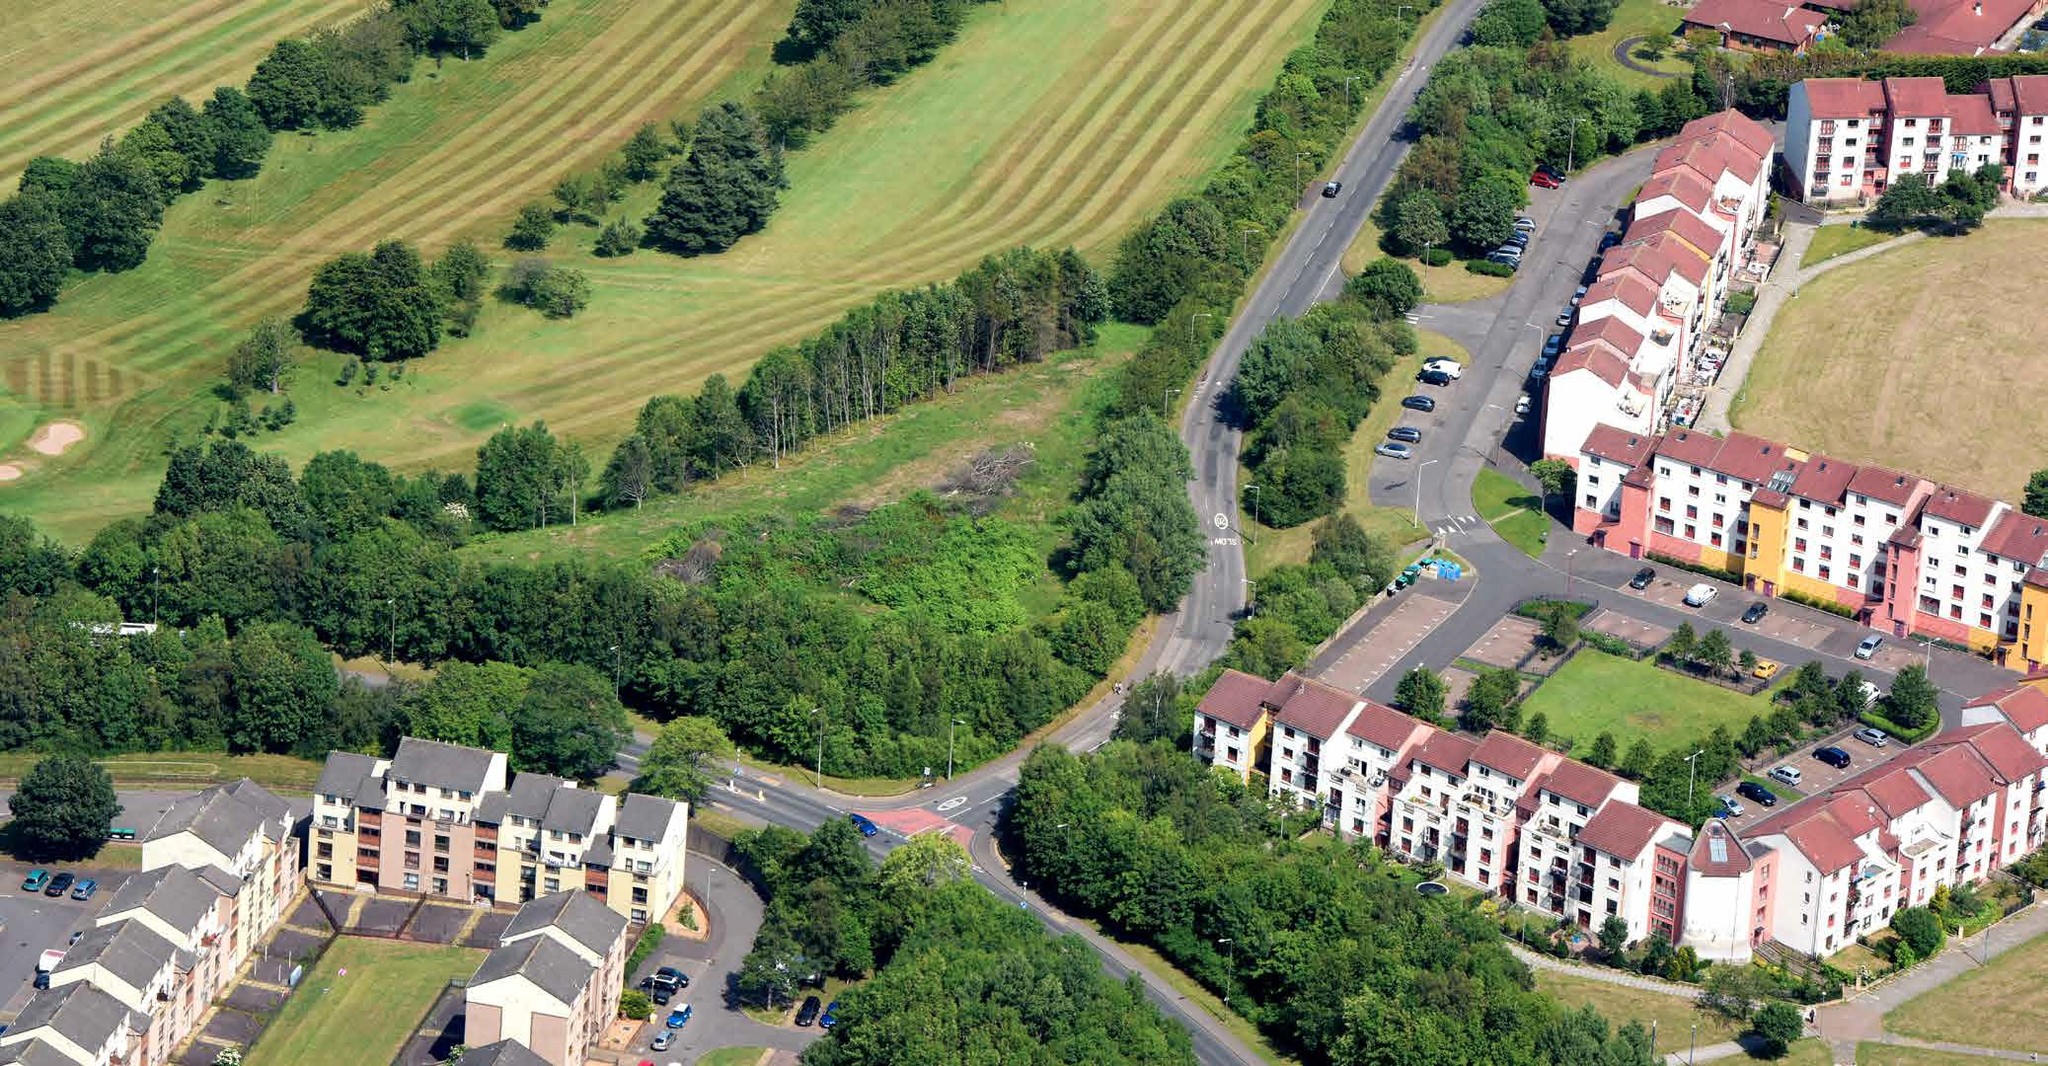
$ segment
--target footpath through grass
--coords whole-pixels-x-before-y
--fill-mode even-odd
[[[1586,744],[1603,732],[1612,732],[1623,751],[1638,737],[1646,738],[1660,751],[1679,741],[1694,737],[1722,724],[1738,735],[1752,715],[1769,713],[1770,705],[1763,696],[1747,696],[1658,667],[1647,661],[1635,661],[1584,648],[1525,699],[1522,710],[1524,721],[1539,713],[1546,715],[1552,735],[1569,735]]]
[[[1497,534],[1532,558],[1541,557],[1551,521],[1544,512],[1540,495],[1532,492],[1511,478],[1491,468],[1482,468],[1478,473],[1473,489],[1473,504],[1478,516],[1492,526]]]
[[[2031,1052],[2048,1050],[2048,939],[2044,934],[1995,958],[1989,966],[1969,970],[1943,986],[1911,1000],[1884,1016],[1889,1031],[1926,1040]],[[1989,1004],[1996,1004],[1997,1010],[1982,1009]]]
[[[486,954],[483,950],[342,936],[325,953],[283,1007],[273,1024],[246,1054],[246,1066],[330,1066],[344,1048],[343,1060],[365,1063],[390,1062],[426,1014],[434,1000],[451,979],[470,976]]]

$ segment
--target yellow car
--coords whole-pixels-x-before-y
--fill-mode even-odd
[[[1752,673],[1755,678],[1766,680],[1773,678],[1783,666],[1779,662],[1767,659],[1759,659]]]

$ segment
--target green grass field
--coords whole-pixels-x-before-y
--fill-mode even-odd
[[[696,1060],[698,1066],[755,1066],[771,1050],[763,1047],[730,1047],[710,1050]]]
[[[1571,38],[1568,42],[1571,51],[1616,75],[1627,88],[1658,88],[1668,80],[1641,73],[1623,66],[1614,59],[1614,49],[1619,42],[1636,37],[1669,37],[1678,27],[1686,5],[1674,6],[1664,0],[1620,0],[1607,28],[1599,32]],[[1692,69],[1690,64],[1680,59],[1668,40],[1664,59],[1652,61],[1632,56],[1636,63],[1670,74],[1688,76]]]
[[[72,0],[60,4],[33,0],[0,0],[0,24],[8,28],[0,53],[0,112],[9,118],[0,128],[0,186],[12,190],[21,170],[34,155],[84,156],[95,150],[102,137],[134,126],[155,105],[171,95],[185,95],[197,106],[219,84],[241,84],[275,42],[322,24],[341,21],[369,7],[367,0]]]
[[[1550,523],[1543,510],[1541,498],[1507,476],[1491,469],[1481,469],[1473,487],[1473,503],[1478,516],[1487,521],[1501,537],[1533,558],[1541,556]]]
[[[2048,934],[1993,959],[1990,966],[1972,969],[1937,989],[1913,999],[1885,1016],[1886,1027],[1897,1034],[1935,1041],[2022,1051],[2048,1050],[2048,967]],[[1995,1012],[1981,1009],[1984,1004],[1997,1004]]]
[[[349,937],[341,937],[327,950],[246,1057],[247,1066],[322,1066],[337,1061],[337,1049],[347,1049],[347,1060],[368,1063],[389,1061],[402,1046],[450,979],[471,975],[486,953],[481,950]]]
[[[1856,1053],[1856,1066],[1990,1066],[1994,1063],[2005,1060],[1940,1050],[1866,1042],[1858,1045]]]
[[[268,788],[283,792],[310,793],[322,770],[322,763],[286,755],[231,755],[219,752],[169,752],[116,755],[93,760],[108,771],[118,787],[164,787],[199,788],[247,777]],[[17,781],[44,755],[26,751],[0,753],[0,781]]]
[[[1655,1022],[1657,1051],[1665,1053],[1686,1052],[1696,1024],[1698,1044],[1702,1046],[1732,1039],[1740,1029],[1722,1015],[1701,1010],[1684,998],[1647,991],[1548,970],[1536,970],[1536,990],[1575,1009],[1589,1004],[1598,1009],[1616,1029],[1630,1021],[1638,1021],[1648,1030]]]
[[[2038,412],[2048,405],[2048,379],[2034,372],[2048,352],[2048,335],[2033,316],[2007,313],[2013,306],[2032,306],[2046,275],[2037,250],[2048,235],[2048,221],[1999,219],[1962,238],[1916,241],[1839,268],[1810,282],[1777,315],[1730,413],[1736,428],[1848,461],[1876,463],[2016,502],[2048,443]],[[1998,402],[1986,402],[1986,382],[1997,382]],[[1815,402],[1829,396],[1856,397],[1855,403]]]
[[[1552,734],[1572,736],[1587,744],[1601,732],[1612,732],[1623,751],[1638,737],[1648,738],[1659,750],[1723,724],[1738,734],[1751,716],[1771,710],[1765,698],[1746,696],[1657,667],[1646,661],[1634,661],[1584,648],[1533,692],[1521,706],[1524,721],[1538,713],[1546,714]]]
[[[1801,261],[1801,266],[1805,267],[1891,239],[1894,235],[1860,226],[1841,225],[1817,226],[1817,231]]]
[[[934,64],[874,93],[813,147],[791,158],[784,204],[766,231],[724,255],[692,261],[645,252],[617,261],[589,257],[590,228],[565,230],[550,255],[591,275],[593,304],[572,322],[549,322],[519,308],[487,307],[474,338],[445,345],[389,389],[334,389],[331,358],[301,371],[293,391],[300,421],[256,443],[298,462],[319,449],[348,448],[401,467],[469,468],[476,446],[502,423],[538,418],[587,442],[600,457],[651,392],[690,392],[710,373],[740,374],[769,347],[799,339],[880,290],[949,278],[988,253],[1028,242],[1104,251],[1135,221],[1193,185],[1227,153],[1286,52],[1304,41],[1323,5],[1316,0],[1200,0],[1175,6],[1136,0],[1046,0],[1028,5],[984,7]],[[318,261],[390,236],[413,240],[430,254],[461,235],[496,243],[514,212],[572,169],[592,165],[646,119],[673,116],[751,84],[792,5],[741,0],[556,0],[540,23],[503,39],[487,58],[415,77],[354,132],[280,139],[262,176],[245,184],[211,187],[175,205],[148,263],[132,273],[76,282],[54,312],[0,326],[0,387],[25,401],[80,418],[91,439],[3,491],[5,505],[76,541],[113,518],[147,509],[171,434],[200,427],[218,402],[203,394],[237,337],[260,315],[293,312]],[[624,207],[641,214],[656,194],[644,187]]]

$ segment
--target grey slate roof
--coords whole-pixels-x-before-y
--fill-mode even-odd
[[[587,840],[596,833],[597,820],[606,796],[593,790],[577,788],[559,788],[550,798],[546,813],[541,820],[543,829],[578,834]]]
[[[275,820],[286,815],[290,809],[283,801],[245,778],[229,785],[216,786],[176,802],[161,815],[145,836],[147,842],[189,831],[224,855],[234,857],[254,833],[263,832],[269,839],[277,839]]]
[[[178,953],[175,945],[136,920],[126,920],[96,927],[68,950],[54,972],[58,974],[96,963],[130,986],[146,993],[150,988],[151,982]]]
[[[290,804],[286,801],[250,779],[245,777],[224,786],[227,792],[255,810],[269,823],[274,824],[288,821],[292,816]]]
[[[583,891],[567,890],[536,898],[522,906],[502,934],[501,943],[509,943],[520,937],[552,926],[599,956],[607,955],[627,925],[627,919]]]
[[[109,900],[102,914],[110,917],[135,909],[145,909],[176,929],[190,932],[212,908],[219,896],[218,890],[189,869],[179,866],[169,866],[137,874],[125,881]]]
[[[198,870],[197,874],[203,881],[229,896],[238,896],[245,882],[242,878],[216,865],[210,865]]]
[[[477,821],[488,824],[502,824],[511,816],[532,820],[545,830],[579,834],[587,840],[597,834],[597,820],[605,799],[604,795],[594,790],[579,788],[562,778],[536,773],[520,773],[514,777],[507,792],[486,794],[480,802],[475,815]]]
[[[104,1045],[127,1020],[129,1011],[114,997],[84,981],[75,981],[34,993],[11,1027],[9,1032],[23,1032],[46,1026],[84,1048],[96,1049]]]
[[[566,1006],[573,1003],[582,990],[594,976],[596,969],[570,949],[544,934],[497,947],[487,956],[470,982],[471,988],[516,975],[523,975],[548,994]]]
[[[370,756],[346,752],[330,752],[314,790],[317,795],[335,796],[354,804],[358,795],[368,791],[381,791],[376,772],[378,760]]]
[[[609,868],[613,861],[614,855],[610,840],[606,837],[600,836],[590,843],[583,853],[583,866]]]
[[[487,750],[405,737],[401,741],[386,774],[388,778],[422,785],[475,793],[482,792],[493,761],[494,753]]]
[[[43,1039],[35,1038],[0,1048],[0,1064],[27,1066],[77,1066],[75,1060]]]
[[[470,1049],[463,1057],[462,1062],[467,1066],[548,1066],[546,1060],[513,1039],[508,1038],[482,1047]]]
[[[623,797],[613,830],[616,835],[649,842],[659,841],[664,835],[679,806],[675,802],[659,797],[633,793]]]

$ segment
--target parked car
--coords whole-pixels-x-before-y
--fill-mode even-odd
[[[813,995],[806,998],[795,1016],[795,1024],[801,1027],[808,1027],[815,1023],[822,1009],[822,1004],[818,996]]]
[[[1529,380],[1539,382],[1547,378],[1551,365],[1546,361],[1539,360],[1529,371]]]
[[[1531,239],[1530,234],[1518,231],[1506,238],[1503,246],[1511,246],[1525,251]]]
[[[1746,812],[1746,808],[1736,799],[1732,796],[1716,796],[1724,813],[1721,817],[1742,817]]]
[[[1336,198],[1342,190],[1343,186],[1343,182],[1334,180],[1326,183],[1321,192],[1322,198]]]
[[[1744,612],[1740,619],[1745,623],[1754,625],[1758,623],[1768,614],[1768,606],[1766,602],[1759,600],[1752,603]]]
[[[1850,754],[1844,749],[1834,746],[1828,746],[1816,749],[1813,753],[1814,758],[1821,762],[1839,769],[1845,769],[1850,766],[1852,760]]]
[[[1736,790],[1737,794],[1767,808],[1775,806],[1778,801],[1777,796],[1767,788],[1754,782],[1745,781],[1738,785]]]
[[[71,892],[71,899],[78,901],[89,901],[95,894],[98,886],[96,880],[89,878],[85,878],[77,881]]]
[[[1518,232],[1533,233],[1537,228],[1537,224],[1533,218],[1521,214],[1514,219],[1513,226]]]
[[[1599,246],[1602,251],[1619,245],[1623,238],[1620,232],[1609,230],[1603,233]]]
[[[1375,447],[1375,454],[1394,459],[1406,460],[1412,458],[1412,452],[1409,445],[1396,442],[1386,442]]]
[[[1422,366],[1423,372],[1440,372],[1448,375],[1453,379],[1462,378],[1462,364],[1453,359],[1439,357],[1428,360]]]
[[[1522,257],[1517,249],[1509,247],[1492,251],[1487,257],[1487,261],[1505,265],[1513,269],[1518,269]]]
[[[1882,636],[1873,634],[1864,638],[1857,646],[1854,653],[1855,657],[1860,660],[1871,660],[1883,642]]]
[[[1768,680],[1774,677],[1782,668],[1782,664],[1775,660],[1759,658],[1752,672],[1752,676],[1764,680]]]
[[[1432,397],[1417,395],[1411,395],[1401,400],[1401,406],[1408,409],[1425,412],[1430,412],[1435,409],[1436,403]]]
[[[1799,787],[1803,779],[1803,773],[1796,768],[1788,765],[1780,765],[1769,772],[1768,776],[1772,779],[1794,788]]]
[[[655,1035],[649,1046],[649,1050],[658,1052],[668,1050],[674,1043],[676,1036],[675,1031],[664,1028]]]
[[[1532,399],[1528,394],[1524,393],[1517,398],[1514,410],[1517,416],[1522,416],[1528,414],[1531,408],[1532,403]]]
[[[1629,587],[1634,590],[1640,591],[1648,588],[1655,578],[1656,573],[1653,568],[1646,566],[1638,570],[1629,581]]]
[[[1554,321],[1557,326],[1561,328],[1567,327],[1571,324],[1574,313],[1574,308],[1569,306],[1559,312]]]
[[[1565,338],[1563,333],[1549,335],[1546,339],[1542,352],[1543,357],[1547,359],[1553,359],[1562,352]]]
[[[1405,426],[1397,426],[1388,431],[1387,436],[1389,440],[1407,443],[1418,443],[1421,439],[1421,431],[1415,427]]]
[[[31,986],[36,990],[45,990],[49,988],[51,977],[50,972],[46,971],[38,971],[35,976]]]
[[[49,872],[41,868],[35,868],[30,871],[21,884],[21,890],[27,892],[40,892],[47,886],[51,879]]]
[[[1575,308],[1579,306],[1589,290],[1588,286],[1582,284],[1576,288],[1575,292],[1570,301],[1571,306]]]
[[[670,979],[678,988],[687,988],[690,983],[689,976],[675,967],[663,966],[656,971],[656,977]]]
[[[1888,735],[1878,728],[1867,727],[1858,730],[1852,734],[1853,738],[1864,743],[1877,748],[1883,748],[1887,746],[1889,741]]]
[[[1549,189],[1557,189],[1563,184],[1557,177],[1539,168],[1530,176],[1530,183],[1538,188]]]
[[[1717,589],[1712,585],[1705,583],[1697,583],[1688,589],[1684,597],[1684,603],[1688,606],[1696,608],[1702,608],[1708,605],[1717,595]]]
[[[876,836],[879,830],[875,823],[865,816],[858,813],[849,812],[849,819],[863,837],[870,838]]]
[[[1454,379],[1451,375],[1440,371],[1425,370],[1418,374],[1417,380],[1425,384],[1440,387],[1444,387],[1450,385]]]
[[[681,1029],[687,1024],[693,1014],[691,1005],[685,1004],[671,1011],[665,1022],[665,1028],[672,1030]]]
[[[75,930],[70,936],[67,942],[67,946],[76,944],[85,934],[84,930]]]
[[[67,872],[57,874],[43,891],[47,897],[61,897],[74,886],[75,876]]]
[[[826,1006],[818,1021],[819,1026],[824,1029],[832,1029],[836,1024],[836,1014],[838,1003],[835,999]]]
[[[675,984],[655,979],[647,989],[651,1002],[657,1006],[667,1006],[680,990]]]

